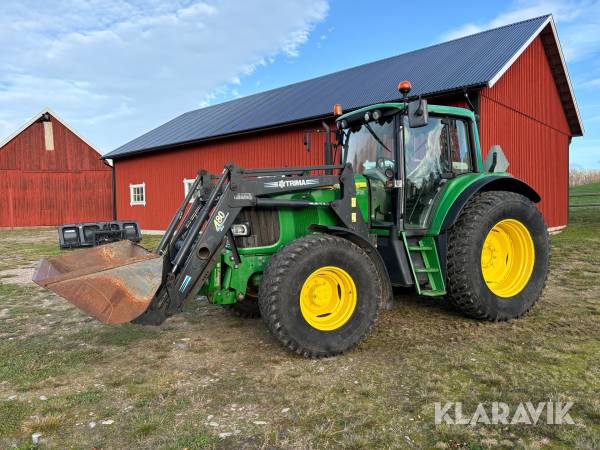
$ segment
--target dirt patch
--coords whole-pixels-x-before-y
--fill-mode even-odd
[[[30,243],[34,244],[43,241],[54,240],[58,243],[58,238],[57,229],[53,227],[43,227],[45,228],[33,229],[0,229],[0,240],[9,240],[14,243]]]
[[[33,284],[32,280],[35,270],[35,266],[33,267],[29,267],[12,269],[4,270],[0,271],[0,283],[8,283],[12,284],[25,285]]]

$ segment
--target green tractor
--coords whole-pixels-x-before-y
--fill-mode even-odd
[[[308,357],[327,357],[348,351],[368,336],[382,306],[392,303],[394,289],[411,289],[423,296],[442,297],[472,319],[499,321],[516,318],[527,312],[538,300],[545,285],[549,262],[549,239],[543,217],[535,205],[541,198],[530,186],[505,172],[508,164],[499,146],[492,149],[483,162],[474,113],[464,108],[428,105],[426,100],[408,97],[410,83],[400,83],[403,102],[377,104],[341,115],[340,105],[335,106],[337,129],[326,129],[325,165],[248,170],[229,163],[219,176],[201,170],[154,253],[128,240],[41,260],[33,280],[67,299],[91,315],[106,323],[158,324],[182,310],[186,300],[202,295],[245,316],[261,316],[271,333],[286,349]]]

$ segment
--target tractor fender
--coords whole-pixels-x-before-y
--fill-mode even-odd
[[[341,237],[350,241],[363,249],[370,257],[376,268],[383,286],[383,296],[384,302],[383,306],[386,310],[391,308],[393,299],[393,293],[390,278],[383,260],[376,248],[369,240],[354,231],[347,228],[336,226],[330,226],[313,224],[308,227],[308,230]]]
[[[478,180],[466,187],[453,204],[448,211],[445,217],[440,230],[443,233],[454,224],[464,207],[473,196],[478,192],[491,191],[505,191],[514,192],[523,195],[536,204],[541,200],[541,196],[530,186],[520,179],[509,176],[488,176]]]

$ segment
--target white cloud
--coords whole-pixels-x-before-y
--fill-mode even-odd
[[[233,92],[227,86],[236,86],[259,67],[273,63],[276,57],[295,58],[316,24],[324,19],[328,11],[328,0],[303,0],[292,2],[273,0],[234,1],[144,0],[100,0],[84,1],[64,0],[53,2],[51,7],[41,7],[37,0],[24,0],[19,2],[0,2],[0,40],[3,44],[0,63],[0,138],[9,134],[45,106],[52,108],[103,150],[107,151],[185,111],[210,104],[222,92]]]
[[[572,61],[584,59],[596,54],[600,51],[600,0],[517,0],[510,4],[507,9],[488,22],[467,23],[441,36],[441,41],[453,39],[472,34],[488,29],[551,13],[559,27],[561,43],[567,60]]]

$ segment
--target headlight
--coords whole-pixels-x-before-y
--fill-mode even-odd
[[[372,116],[375,121],[378,121],[381,117],[381,111],[377,110],[375,110],[374,112],[373,110]]]
[[[365,111],[364,117],[364,121],[366,122],[370,121],[371,117],[371,115],[369,111],[367,111],[366,113]]]
[[[233,224],[231,228],[232,234],[235,236],[249,236],[250,234],[250,227],[249,223],[240,223],[238,224]]]

